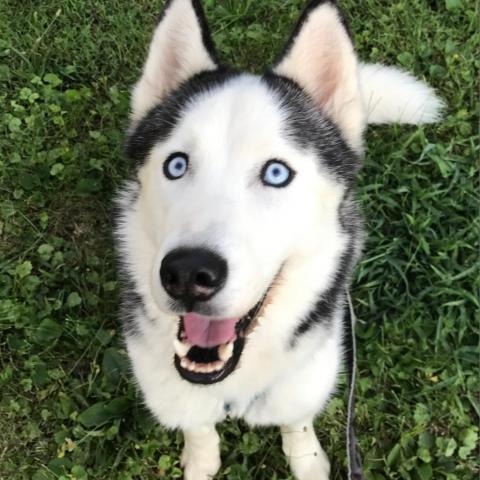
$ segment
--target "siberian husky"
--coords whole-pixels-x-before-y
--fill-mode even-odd
[[[419,123],[436,121],[442,103],[427,85],[392,67],[359,63],[342,14],[334,1],[310,1],[278,60],[260,76],[235,71],[219,62],[199,0],[169,0],[155,31],[143,72],[133,91],[126,154],[136,165],[134,177],[124,186],[119,195],[120,214],[116,231],[124,281],[122,317],[127,348],[140,389],[151,412],[165,427],[183,429],[185,444],[181,460],[186,480],[204,480],[213,477],[220,468],[219,438],[214,425],[229,416],[240,417],[252,425],[279,425],[283,448],[295,477],[300,480],[327,480],[330,464],[316,437],[312,422],[333,393],[342,362],[349,277],[360,255],[363,229],[355,201],[355,179],[361,164],[364,131],[368,123]]]

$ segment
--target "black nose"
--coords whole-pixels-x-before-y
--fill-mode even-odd
[[[227,276],[227,264],[225,260],[217,254],[206,249],[196,248],[192,249],[182,248],[171,251],[162,260],[160,271],[160,276],[162,284],[167,293],[174,299],[184,301],[187,305],[191,305],[197,301],[205,301],[209,299],[219,291],[225,283]]]

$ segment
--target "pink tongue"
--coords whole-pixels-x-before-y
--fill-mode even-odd
[[[184,327],[187,339],[191,344],[205,348],[219,345],[231,341],[235,336],[235,326],[239,319],[238,318],[222,319],[214,319],[193,313],[186,313],[183,318]]]

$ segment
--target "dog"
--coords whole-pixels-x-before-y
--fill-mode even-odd
[[[185,444],[181,459],[185,480],[207,480],[220,469],[219,438],[214,425],[228,417],[241,417],[252,426],[279,425],[283,450],[297,480],[327,480],[330,464],[314,432],[313,421],[332,395],[341,368],[349,279],[362,250],[363,226],[355,200],[355,179],[361,165],[364,129],[370,123],[423,123],[437,121],[442,104],[431,88],[396,68],[359,62],[344,17],[335,1],[315,0],[308,4],[278,60],[261,75],[244,74],[219,62],[200,0],[168,0],[154,34],[140,79],[133,88],[125,152],[135,166],[133,177],[119,190],[116,236],[123,281],[122,319],[126,344],[136,379],[149,409],[164,427],[183,430]]]

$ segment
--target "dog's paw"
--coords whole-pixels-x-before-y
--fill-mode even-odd
[[[291,470],[297,480],[329,480],[330,466],[329,460],[323,450],[321,448],[312,454],[306,454],[302,456],[291,456],[288,458]]]
[[[215,450],[206,448],[201,450],[197,449],[195,450],[186,446],[183,450],[180,463],[184,470],[184,480],[211,480],[216,474],[220,468],[221,462],[218,449]]]
[[[282,447],[287,459],[293,474],[297,480],[328,480],[330,471],[330,463],[317,438],[311,421],[309,421],[282,427]]]

